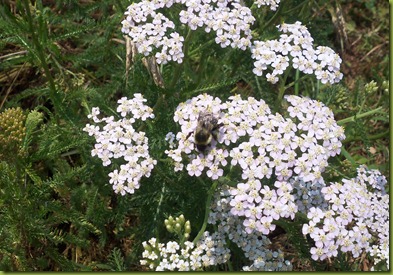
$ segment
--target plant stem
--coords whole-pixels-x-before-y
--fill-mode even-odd
[[[295,88],[294,86],[295,91],[295,95],[298,96],[299,94],[299,81],[298,83],[299,77],[299,69],[296,69],[295,80]]]
[[[162,202],[163,202],[164,195],[166,192],[166,185],[164,181],[163,183],[163,187],[162,185],[161,193],[157,208],[156,212],[153,219],[154,223],[156,223],[160,212]],[[156,229],[157,231],[157,228]]]
[[[209,190],[207,195],[208,195],[205,206],[205,215],[202,227],[193,241],[194,245],[195,244],[200,240],[204,233],[207,226],[208,219],[210,212],[211,201],[215,190],[217,188],[218,182],[219,181],[214,181],[210,189]]]
[[[377,113],[382,110],[382,107],[380,107],[375,109],[361,114],[357,114],[353,116],[340,120],[336,123],[339,125],[343,125],[349,122],[352,122],[358,119],[372,115],[376,113]]]
[[[278,94],[276,102],[275,109],[276,112],[280,110],[281,103],[286,89],[286,85],[285,85],[289,72],[289,70],[286,70],[282,78],[280,76],[280,80],[279,82],[280,84],[278,90],[279,90],[279,94]]]
[[[281,15],[283,8],[283,4],[282,4],[280,5],[279,5],[278,9],[275,13],[270,19],[262,28],[262,30],[264,30],[274,23],[277,18]]]

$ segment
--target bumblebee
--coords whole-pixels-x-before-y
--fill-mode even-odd
[[[213,140],[217,140],[217,130],[224,125],[222,123],[218,124],[218,120],[211,112],[203,111],[205,112],[200,112],[197,121],[197,126],[194,132],[191,131],[186,138],[187,139],[194,133],[194,143],[198,151],[204,153]]]

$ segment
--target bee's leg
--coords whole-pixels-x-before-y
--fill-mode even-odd
[[[190,137],[193,132],[194,134],[194,131],[190,132],[186,137],[185,140],[186,140]]]
[[[223,126],[225,125],[222,123],[221,123],[217,125],[212,129],[211,133],[215,141],[217,141],[217,133],[219,129]]]
[[[224,126],[224,124],[222,123],[218,124],[211,130],[214,131],[215,131]]]

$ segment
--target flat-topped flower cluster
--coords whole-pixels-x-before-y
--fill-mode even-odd
[[[226,243],[225,238],[220,234],[216,233],[210,234],[207,230],[196,244],[186,240],[182,245],[175,241],[170,241],[167,243],[159,243],[156,238],[152,238],[147,242],[143,242],[144,251],[142,257],[141,264],[148,266],[151,270],[158,271],[193,271],[202,270],[207,267],[214,266],[225,263],[230,257],[230,251],[225,244]]]
[[[174,119],[182,129],[176,135],[178,146],[165,152],[174,160],[175,171],[186,170],[190,176],[200,176],[205,175],[213,180],[225,177],[229,171],[237,167],[239,177],[230,178],[237,187],[230,190],[231,197],[230,202],[232,214],[244,218],[243,224],[247,233],[260,232],[267,234],[276,228],[272,221],[282,218],[292,218],[299,209],[305,211],[311,208],[313,201],[306,201],[302,194],[312,193],[311,198],[321,197],[320,189],[324,186],[322,175],[328,164],[328,158],[336,155],[340,152],[341,142],[345,138],[343,128],[337,125],[331,110],[318,101],[296,96],[286,96],[289,105],[286,118],[276,112],[274,116],[265,102],[251,97],[244,101],[240,96],[231,96],[226,103],[217,98],[204,94],[180,104],[175,112]],[[193,132],[197,126],[199,113],[207,110],[213,114],[223,126],[218,129],[217,141],[213,140],[205,152],[197,152],[193,137]]]
[[[150,157],[148,149],[148,139],[142,131],[138,131],[134,129],[134,123],[138,120],[144,121],[149,118],[155,118],[152,109],[144,104],[146,101],[141,94],[135,94],[131,100],[124,97],[119,100],[117,109],[120,119],[116,120],[114,116],[99,118],[100,113],[100,109],[97,107],[92,108],[92,111],[88,118],[93,120],[94,124],[104,124],[103,127],[97,125],[87,124],[83,130],[95,138],[96,142],[95,147],[91,152],[92,156],[98,156],[102,161],[104,166],[110,165],[113,159],[123,159],[125,164],[120,165],[120,170],[116,169],[113,172],[109,173],[110,181],[115,192],[124,195],[127,193],[133,194],[140,186],[140,179],[143,177],[149,177],[154,166],[158,162]]]
[[[277,112],[274,116],[265,101],[250,97],[245,101],[238,95],[229,97],[228,101],[224,102],[207,94],[203,94],[180,104],[175,111],[174,121],[180,124],[181,130],[176,135],[178,147],[165,152],[175,161],[175,171],[186,169],[191,176],[200,176],[207,169],[206,173],[209,178],[216,179],[222,175],[220,171],[227,165],[240,166],[242,170],[241,176],[243,180],[270,178],[273,174],[279,180],[287,180],[295,175],[306,181],[318,180],[327,165],[327,159],[336,155],[340,152],[341,142],[345,137],[343,128],[337,125],[331,110],[318,101],[296,96],[285,96],[286,100],[290,105],[287,110],[289,118],[285,118]],[[218,129],[217,140],[213,140],[207,151],[203,152],[198,152],[194,143],[193,133],[197,127],[199,112],[211,112],[223,126]],[[182,154],[187,154],[189,161],[186,166],[182,159]]]
[[[175,24],[161,13],[158,10],[162,8],[169,8],[174,4],[181,4],[185,5],[185,9],[179,12],[179,19],[181,23],[187,25],[192,30],[203,27],[206,32],[213,30],[216,34],[216,42],[225,48],[230,45],[234,48],[246,49],[250,46],[251,32],[250,27],[256,19],[251,15],[251,9],[241,5],[239,0],[228,1],[208,0],[193,0],[189,1],[179,0],[170,1],[166,0],[162,0],[150,1],[144,0],[138,3],[134,3],[130,5],[125,13],[126,19],[122,21],[122,32],[130,37],[135,44],[139,53],[147,56],[153,53],[153,49],[161,49],[155,52],[156,62],[165,64],[169,61],[176,61],[181,64],[184,54],[182,50],[184,38],[175,29]]]
[[[265,232],[257,230],[250,230],[249,222],[244,222],[244,219],[238,215],[233,213],[233,198],[232,191],[237,189],[232,187],[222,186],[219,191],[215,193],[215,198],[211,206],[208,222],[214,225],[218,233],[224,236],[239,247],[243,251],[244,255],[249,261],[249,265],[243,266],[243,271],[288,271],[292,270],[292,264],[284,258],[284,253],[280,250],[274,250],[271,245],[272,243]],[[269,218],[258,216],[262,224],[267,225],[267,229],[271,228],[271,221]],[[252,212],[247,210],[247,216],[253,215]],[[250,201],[253,199],[251,196]]]
[[[314,74],[323,83],[335,83],[340,81],[343,75],[340,71],[341,59],[331,48],[324,46],[319,46],[314,50],[313,39],[305,26],[298,22],[291,24],[282,24],[276,27],[283,33],[278,40],[260,41],[252,38],[251,27],[255,21],[250,8],[244,5],[243,1],[237,0],[193,0],[189,1],[181,0],[157,0],[153,1],[143,0],[143,1],[131,4],[125,13],[126,18],[122,22],[122,32],[131,38],[139,53],[147,56],[154,55],[158,64],[165,64],[171,61],[182,62],[184,56],[183,47],[184,37],[177,32],[175,23],[158,10],[164,8],[169,8],[175,4],[182,4],[182,8],[178,14],[180,22],[193,30],[200,28],[208,33],[212,31],[216,34],[215,42],[223,48],[229,47],[245,50],[251,50],[252,58],[255,59],[253,73],[259,76],[271,66],[272,72],[266,74],[267,80],[272,83],[277,83],[279,75],[283,74],[291,62],[293,68],[298,69],[306,74]],[[273,11],[277,8],[279,1],[253,1],[258,6],[269,5]]]
[[[333,84],[338,82],[342,79],[343,75],[340,71],[341,59],[331,48],[324,46],[318,46],[315,50],[313,44],[313,39],[307,28],[298,21],[294,24],[282,24],[276,27],[282,32],[279,39],[275,40],[261,41],[255,41],[251,48],[252,58],[255,59],[253,73],[259,76],[270,66],[272,67],[272,72],[266,74],[267,80],[272,83],[276,83],[279,79],[278,75],[281,75],[291,63],[293,68],[298,70],[306,74],[315,74],[316,78],[320,80],[323,84],[329,83]]]
[[[310,248],[313,260],[323,260],[329,257],[336,257],[339,251],[346,252],[351,252],[354,257],[359,257],[364,250],[374,257],[374,265],[381,261],[385,261],[389,267],[389,196],[386,192],[387,182],[386,178],[377,170],[369,170],[364,166],[360,166],[357,170],[357,177],[350,179],[343,179],[342,182],[332,183],[321,190],[324,198],[328,204],[327,207],[315,207],[311,208],[307,216],[311,221],[303,226],[303,234],[308,234],[315,242],[315,247]]]

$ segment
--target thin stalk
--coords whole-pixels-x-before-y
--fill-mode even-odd
[[[299,87],[299,83],[301,79],[305,78],[305,76],[300,77],[299,75],[299,71],[297,69],[296,73],[296,77],[295,81],[293,81],[290,83],[286,85],[285,84],[284,90],[286,90],[293,86],[295,86],[295,94],[296,92],[296,88],[298,91]]]
[[[205,215],[202,227],[193,241],[194,245],[195,244],[200,240],[204,233],[207,226],[208,219],[210,212],[211,201],[215,190],[216,190],[218,183],[218,181],[214,181],[210,189],[209,190],[207,195],[208,195],[205,206]]]
[[[299,69],[296,69],[295,80],[295,85],[294,89],[295,91],[295,95],[298,96],[299,94],[299,81],[298,83],[299,77]]]
[[[280,80],[279,83],[280,83],[279,87],[279,91],[276,102],[275,111],[278,111],[281,105],[282,100],[285,92],[286,90],[286,85],[285,85],[289,72],[289,70],[286,70],[283,76]]]
[[[340,120],[336,123],[339,125],[343,125],[349,122],[352,122],[358,119],[366,117],[374,114],[377,113],[382,110],[382,107],[380,107],[375,109],[361,114],[357,114],[353,116]]]
[[[156,212],[153,219],[154,223],[158,222],[157,221],[157,219],[159,215],[161,207],[163,201],[164,195],[166,191],[166,185],[164,181],[163,183],[163,187],[162,185],[161,193],[157,208]]]
[[[275,13],[270,19],[262,28],[262,30],[265,30],[267,28],[281,15],[284,4],[282,3],[281,3],[278,8],[278,9]]]
[[[314,98],[316,98],[320,91],[320,82],[321,84],[320,80],[317,80],[316,93],[314,94]]]

